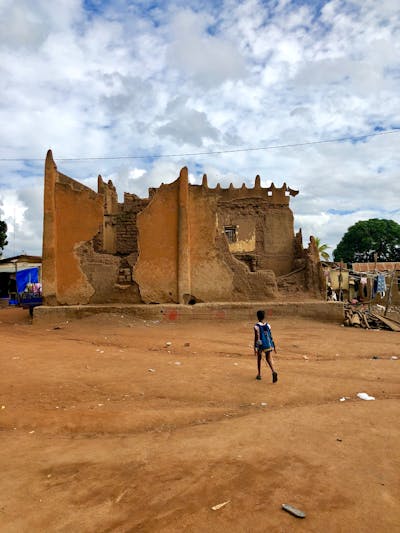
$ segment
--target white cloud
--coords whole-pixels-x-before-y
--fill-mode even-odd
[[[8,222],[13,235],[4,255],[15,252],[41,253],[43,167],[46,150],[51,147],[60,171],[95,188],[98,173],[115,182],[121,202],[124,191],[147,196],[147,188],[176,179],[182,166],[188,165],[192,181],[199,183],[204,171],[212,184],[253,184],[255,175],[260,174],[264,184],[286,182],[301,193],[291,201],[297,228],[302,225],[305,242],[312,233],[334,248],[349,225],[367,217],[399,219],[398,198],[400,193],[398,135],[372,137],[356,143],[347,142],[206,156],[153,159],[151,155],[288,144],[358,135],[400,126],[400,6],[391,0],[373,1],[329,0],[318,12],[317,3],[265,2],[258,0],[227,0],[217,3],[207,0],[169,0],[149,8],[147,2],[59,0],[57,7],[45,0],[4,0],[0,4],[0,147],[0,158],[40,158],[37,162],[0,161],[0,216]],[[142,155],[143,159],[60,161],[64,157],[123,156]],[[97,6],[90,13],[87,5]]]
[[[184,10],[177,13],[171,21],[170,29],[172,40],[168,48],[167,59],[171,67],[178,69],[184,80],[193,79],[197,85],[205,88],[217,86],[229,79],[239,79],[245,75],[245,64],[238,48],[231,42],[220,36],[213,35],[208,31],[214,22],[209,15],[202,13],[196,13],[190,10]]]

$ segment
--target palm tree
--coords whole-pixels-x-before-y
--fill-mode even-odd
[[[315,241],[320,257],[321,258],[326,261],[329,261],[330,255],[329,257],[329,253],[326,251],[329,247],[330,248],[327,244],[321,244],[321,241],[319,237],[314,237]]]

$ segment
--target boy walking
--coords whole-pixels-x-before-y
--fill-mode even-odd
[[[273,349],[276,354],[276,348],[273,339],[270,326],[265,320],[265,313],[263,310],[256,311],[258,320],[254,327],[254,352],[257,357],[257,363],[258,373],[256,377],[257,380],[261,380],[261,363],[263,351],[265,354],[266,361],[272,372],[272,382],[275,383],[278,379],[278,375],[273,366],[272,351]]]

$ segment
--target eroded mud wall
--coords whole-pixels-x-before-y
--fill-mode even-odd
[[[208,188],[206,175],[201,185],[189,185],[187,168],[183,168],[178,179],[173,183],[149,190],[150,198],[142,199],[133,194],[125,193],[123,204],[118,202],[117,193],[111,181],[106,184],[99,175],[97,193],[69,177],[59,173],[49,152],[46,162],[45,181],[43,264],[43,279],[45,300],[49,305],[122,302],[121,303],[186,303],[270,299],[278,296],[277,276],[284,276],[299,267],[304,280],[300,288],[316,294],[318,290],[318,260],[303,249],[300,236],[294,237],[292,212],[289,207],[289,197],[298,194],[286,186],[262,188],[258,176],[253,188],[231,186],[227,189]]]
[[[97,233],[103,221],[103,198],[90,189],[74,186],[73,181],[65,176],[61,181],[57,182],[55,188],[56,227],[57,235],[56,254],[57,276],[57,301],[61,304],[84,304],[89,302],[95,290],[88,280],[81,267],[79,252],[79,245],[91,240]]]
[[[148,205],[137,217],[139,255],[134,272],[134,277],[140,288],[141,299],[146,303],[157,302],[178,302],[178,207],[179,179],[170,184],[161,186],[154,195]]]
[[[48,305],[57,305],[57,277],[56,254],[57,233],[56,222],[55,197],[55,185],[57,180],[58,172],[52,156],[52,152],[49,150],[46,155],[44,174],[44,203],[43,226],[42,263],[42,281],[44,302]]]
[[[236,233],[234,242],[228,242],[230,251],[238,258],[245,260],[248,264],[251,258],[254,258],[254,270],[273,270],[277,276],[288,273],[293,269],[295,248],[294,224],[293,213],[287,205],[276,206],[262,198],[234,199],[230,201],[223,201],[218,203],[218,214],[219,226],[221,233],[232,231]]]
[[[111,181],[104,183],[100,175],[98,179],[98,194],[71,178],[59,172],[49,151],[46,158],[45,175],[43,253],[43,289],[46,304],[51,305],[101,303],[119,302],[124,303],[141,303],[141,298],[133,274],[137,256],[137,234],[136,215],[148,203],[148,199],[141,199],[134,195],[126,195],[123,204],[119,204],[116,191]]]
[[[187,303],[193,299],[197,301],[219,301],[231,299],[233,274],[221,258],[215,244],[217,234],[216,211],[216,201],[208,196],[200,187],[189,186],[188,181],[187,169],[182,169],[180,176],[173,184],[161,186],[156,192],[147,208],[138,215],[139,245],[139,256],[135,271],[135,278],[139,285],[143,302],[168,302]]]
[[[230,252],[219,221],[226,214],[219,206],[219,196],[205,186],[188,185],[187,169],[183,169],[179,179],[169,185],[164,185],[156,191],[151,202],[138,216],[139,244],[139,256],[135,271],[135,278],[139,286],[143,301],[163,303],[170,301],[181,303],[205,301],[230,301],[240,299],[253,299],[276,296],[277,290],[275,276],[271,269],[266,269],[262,272],[251,272],[247,266],[234,258]],[[247,212],[242,218],[243,236],[250,236],[247,240],[253,249],[255,245],[255,223]]]
[[[277,276],[283,275],[293,270],[295,242],[293,214],[289,207],[284,206],[280,207],[270,206],[266,208],[261,225],[262,239],[257,242],[257,258],[259,268],[273,270]]]
[[[77,248],[80,244],[93,238],[99,230],[103,221],[103,197],[72,179],[58,172],[50,150],[47,155],[45,169],[44,224],[43,253],[43,287],[45,302],[49,304],[65,304],[88,303],[94,291],[81,268]]]
[[[191,277],[191,294],[198,301],[232,301],[234,273],[226,262],[216,242],[218,234],[216,199],[209,196],[201,186],[190,186],[190,204],[189,217],[190,231]]]

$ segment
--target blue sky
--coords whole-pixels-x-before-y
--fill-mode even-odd
[[[148,188],[176,179],[183,165],[188,165],[193,183],[199,183],[205,171],[211,185],[252,184],[259,173],[264,185],[285,183],[301,192],[291,201],[296,229],[302,227],[305,246],[310,235],[316,235],[333,250],[350,224],[370,218],[391,218],[400,223],[399,199],[400,133],[367,137],[370,133],[380,133],[400,127],[400,5],[392,0],[323,1],[202,0],[153,2],[120,0],[59,0],[56,7],[46,0],[3,0],[0,4],[0,136],[0,217],[9,224],[9,244],[3,256],[21,253],[40,254],[42,233],[43,167],[46,150],[51,147],[59,170],[95,189],[98,174],[115,182],[121,202],[124,191],[146,196]],[[64,158],[196,153],[293,144],[350,137],[349,141],[215,155],[115,160],[60,161]]]

